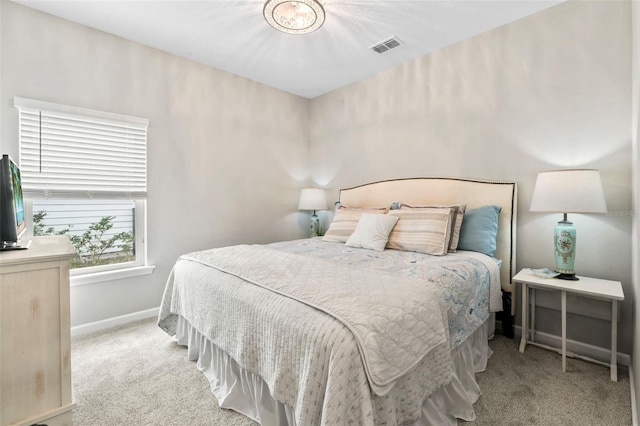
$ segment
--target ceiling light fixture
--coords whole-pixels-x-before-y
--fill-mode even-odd
[[[325,18],[325,11],[319,0],[299,0],[295,1],[287,0],[267,0],[264,6],[263,13],[266,20],[272,27],[280,31],[291,34],[303,34],[313,32],[323,25]]]

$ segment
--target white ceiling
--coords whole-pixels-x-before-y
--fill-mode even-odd
[[[303,35],[284,34],[271,28],[262,17],[263,0],[157,0],[153,1],[91,0],[12,0],[17,3],[220,69],[307,98],[315,97],[441,48],[553,6],[564,0],[467,0],[328,0],[324,2],[326,21],[318,31]],[[374,53],[369,47],[393,35],[404,44],[383,54]]]

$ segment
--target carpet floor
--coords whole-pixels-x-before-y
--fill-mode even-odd
[[[210,391],[208,381],[187,358],[186,349],[180,346],[155,325],[155,319],[136,322],[72,339],[72,367],[76,406],[73,412],[74,426],[159,425],[182,426],[232,426],[253,425],[257,423],[237,413],[220,408]],[[475,405],[477,421],[459,423],[468,426],[503,425],[554,425],[608,426],[631,425],[630,387],[627,369],[619,366],[619,379],[617,383],[610,381],[608,367],[568,358],[567,373],[561,373],[561,355],[540,348],[529,346],[523,355],[518,352],[518,341],[497,336],[489,343],[494,352],[486,371],[477,375],[483,394]]]

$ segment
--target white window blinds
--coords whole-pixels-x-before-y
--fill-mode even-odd
[[[146,145],[148,120],[116,114],[73,107],[16,97],[13,102],[19,110],[20,162],[24,193],[33,197],[146,198]]]

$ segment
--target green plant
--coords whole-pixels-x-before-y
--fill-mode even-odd
[[[105,216],[95,223],[91,224],[84,233],[77,235],[68,234],[70,240],[76,250],[77,256],[71,262],[71,268],[94,266],[125,262],[134,260],[133,248],[134,236],[132,232],[120,232],[109,237],[105,236],[113,227],[114,216]],[[70,229],[66,228],[56,232],[54,227],[47,227],[44,223],[47,212],[39,211],[33,215],[33,230],[34,236],[51,235],[61,235],[69,233]],[[107,251],[116,247],[119,251],[115,253]]]
[[[64,229],[59,231],[55,231],[54,227],[48,227],[44,224],[44,220],[47,214],[44,210],[33,214],[33,236],[57,235],[61,235],[66,234],[69,230],[69,228]]]
[[[107,238],[105,235],[113,226],[113,222],[114,216],[105,216],[97,222],[92,224],[85,232],[79,235],[70,235],[70,239],[76,250],[82,263],[86,266],[95,266],[104,264],[113,263],[113,259],[110,261],[103,258],[106,251],[117,247],[123,254],[118,261],[122,261],[122,257],[128,258],[132,255],[128,253],[132,250],[133,244],[133,234],[130,232],[122,232]],[[122,243],[118,244],[119,240]]]

